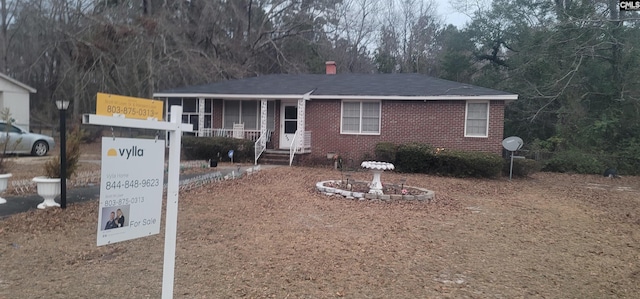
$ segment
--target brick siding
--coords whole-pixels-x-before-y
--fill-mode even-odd
[[[390,142],[397,144],[416,142],[428,144],[434,147],[468,151],[480,151],[501,154],[502,149],[501,142],[503,138],[504,114],[505,101],[490,101],[489,124],[488,138],[464,137],[465,113],[466,101],[381,101],[381,130],[380,135],[360,135],[340,134],[341,101],[335,100],[313,100],[306,103],[306,131],[312,131],[312,152],[301,160],[307,160],[325,157],[328,152],[338,153],[345,159],[351,159],[356,162],[366,158],[372,158],[376,144],[380,142]],[[278,136],[279,132],[274,132],[274,136]]]

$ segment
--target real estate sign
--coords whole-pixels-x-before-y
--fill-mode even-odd
[[[98,246],[147,236],[159,233],[162,203],[164,171],[165,144],[163,140],[104,137],[103,137],[102,142],[102,157],[100,195],[97,242]]]
[[[97,93],[96,111],[96,115],[110,116],[149,120],[158,120],[163,118],[163,101],[109,94]]]

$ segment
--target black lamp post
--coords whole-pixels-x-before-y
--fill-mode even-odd
[[[66,153],[66,111],[68,108],[70,102],[63,100],[56,100],[56,105],[60,113],[59,117],[60,121],[60,184],[61,192],[60,196],[61,208],[64,209],[66,208],[66,176],[67,172]]]

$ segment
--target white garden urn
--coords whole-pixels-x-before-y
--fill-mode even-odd
[[[8,181],[12,174],[8,173],[10,174],[0,174],[0,194],[6,190],[8,186]],[[0,204],[3,204],[7,202],[5,198],[0,197]]]
[[[35,177],[32,181],[36,182],[37,186],[37,193],[45,200],[36,207],[39,209],[44,209],[50,207],[60,207],[59,203],[55,202],[55,198],[60,195],[61,191],[60,182],[60,178],[51,178],[43,176]]]

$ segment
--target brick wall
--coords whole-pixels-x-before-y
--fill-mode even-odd
[[[352,159],[357,162],[366,156],[373,157],[375,145],[380,142],[391,142],[397,144],[416,142],[429,144],[434,147],[470,151],[480,151],[501,154],[502,146],[504,119],[504,101],[490,101],[490,117],[488,138],[480,138],[464,137],[465,111],[466,101],[382,101],[382,122],[380,135],[352,135],[340,134],[341,102],[336,100],[313,100],[306,103],[306,131],[312,131],[312,153],[303,160],[325,157],[328,152],[338,153],[346,159]]]

